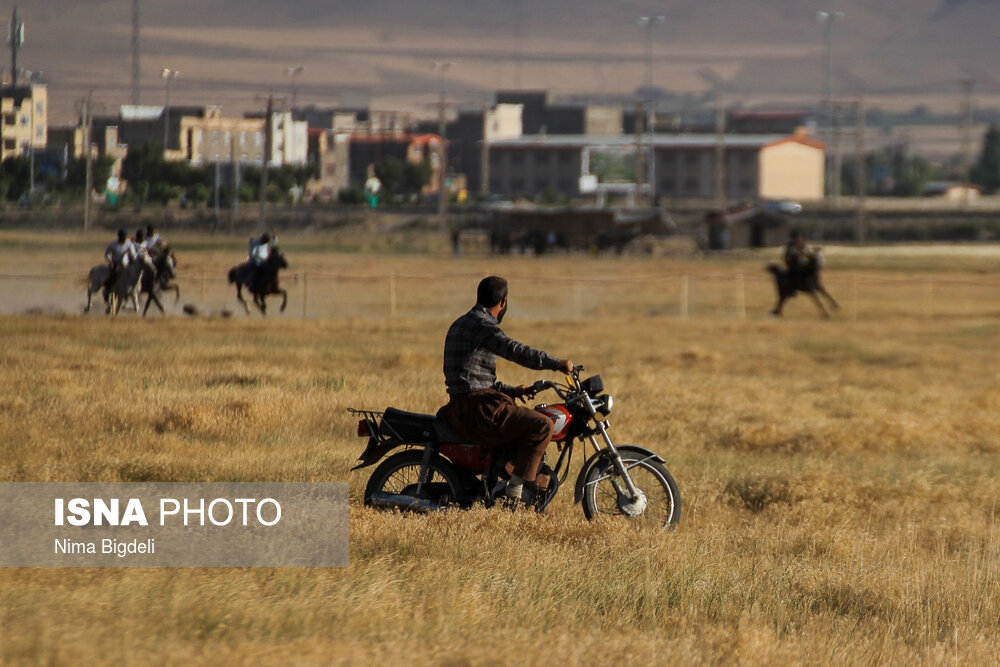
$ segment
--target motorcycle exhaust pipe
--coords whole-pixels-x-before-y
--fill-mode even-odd
[[[432,512],[445,510],[448,506],[428,500],[406,495],[395,494],[384,492],[377,492],[371,495],[371,504],[378,507],[398,509],[402,511]]]

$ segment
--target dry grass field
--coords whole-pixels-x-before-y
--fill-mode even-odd
[[[177,236],[183,303],[197,303],[204,316],[184,317],[173,303],[168,318],[79,316],[85,298],[79,280],[108,239],[67,233],[0,232],[0,260],[7,275],[47,274],[46,280],[0,280],[0,481],[350,481],[351,566],[344,569],[7,569],[0,572],[0,664],[610,664],[988,664],[1000,654],[1000,295],[997,286],[1000,252],[937,250],[828,251],[827,284],[844,307],[826,322],[802,296],[790,303],[783,321],[764,317],[773,297],[760,269],[776,252],[726,258],[576,257],[449,258],[434,242],[420,255],[333,236],[281,235],[289,260],[290,309],[271,318],[214,315],[237,304],[220,276],[246,252],[243,238]],[[512,276],[511,308],[505,328],[514,336],[599,371],[616,399],[612,433],[663,454],[681,489],[685,511],[679,529],[661,534],[639,532],[621,522],[588,523],[565,491],[545,517],[480,510],[419,516],[372,512],[359,504],[366,474],[347,472],[362,447],[346,406],[432,411],[445,400],[439,359],[446,326],[471,303],[477,277],[494,272]],[[503,363],[499,374],[511,382],[531,381],[535,374]]]

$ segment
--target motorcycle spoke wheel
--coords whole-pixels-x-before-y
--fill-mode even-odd
[[[423,455],[421,451],[412,450],[395,454],[387,459],[374,470],[366,486],[364,498],[366,505],[372,505],[372,497],[378,493],[416,498],[445,506],[450,503],[459,503],[462,498],[462,489],[458,476],[447,461],[438,456],[432,457],[427,467],[426,477],[419,493],[417,493],[423,461]]]
[[[638,527],[659,530],[679,522],[681,506],[680,496],[676,484],[668,470],[659,462],[634,453],[622,451],[622,459],[635,486],[641,493],[637,499],[630,498],[625,483],[609,460],[591,468],[585,481],[583,508],[588,520],[599,516],[610,516],[628,519]]]

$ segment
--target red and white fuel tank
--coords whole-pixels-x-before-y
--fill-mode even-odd
[[[553,441],[560,441],[566,438],[572,421],[572,416],[569,410],[563,405],[547,405],[543,404],[535,407],[535,410],[549,417],[553,422]]]

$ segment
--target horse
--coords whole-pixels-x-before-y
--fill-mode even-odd
[[[148,295],[142,314],[145,317],[152,302],[156,304],[162,314],[166,313],[157,293],[159,291],[173,290],[175,294],[175,303],[179,300],[180,290],[177,284],[170,281],[176,277],[176,259],[172,250],[169,246],[165,246],[159,253],[152,258],[154,269],[153,273],[143,272],[140,292]]]
[[[771,314],[775,316],[781,316],[784,302],[800,291],[810,295],[819,309],[822,317],[829,318],[830,314],[819,295],[827,298],[834,309],[839,308],[839,304],[829,293],[822,284],[820,277],[821,270],[823,266],[823,256],[818,248],[810,252],[806,263],[798,272],[794,273],[775,264],[768,265],[767,270],[773,274],[778,295],[778,300]]]
[[[266,316],[266,308],[265,297],[272,294],[282,294],[282,302],[279,311],[284,311],[287,304],[287,291],[281,288],[278,283],[278,270],[288,267],[287,261],[277,247],[273,247],[268,258],[254,271],[252,265],[248,262],[232,267],[228,274],[228,282],[236,284],[238,299],[244,307],[247,314],[251,313],[249,307],[242,294],[242,289],[245,285],[253,296],[253,301],[262,314]]]
[[[123,267],[114,284],[108,290],[105,286],[111,268],[106,264],[93,266],[88,275],[87,304],[83,312],[89,312],[92,304],[92,294],[98,291],[103,291],[103,296],[106,303],[106,314],[117,315],[125,301],[131,301],[134,309],[138,312],[138,298],[140,283],[145,272],[154,272],[153,264],[140,260],[136,260]]]

